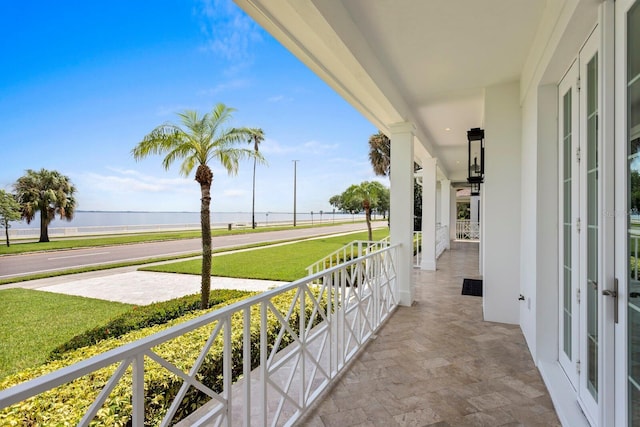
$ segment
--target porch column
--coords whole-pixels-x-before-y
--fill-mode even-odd
[[[422,189],[422,202],[423,206],[422,211],[422,254],[421,269],[434,271],[436,268],[436,198],[437,158],[422,159],[422,172],[423,176]]]
[[[392,245],[400,244],[397,261],[396,270],[399,296],[399,304],[406,306],[411,306],[414,298],[412,271],[413,267],[413,225],[414,175],[413,171],[414,157],[413,143],[415,128],[413,124],[408,122],[402,122],[390,125],[391,154],[390,179],[391,188],[390,195],[390,239]]]
[[[451,198],[451,180],[445,179],[440,181],[441,195],[441,204],[440,225],[444,227],[448,227],[448,236],[451,228],[450,218]],[[446,249],[450,249],[450,239],[447,238],[446,245]]]

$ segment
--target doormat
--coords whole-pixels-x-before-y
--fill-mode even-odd
[[[478,279],[468,279],[466,278],[463,280],[462,295],[481,296],[483,295],[482,284],[482,280]]]

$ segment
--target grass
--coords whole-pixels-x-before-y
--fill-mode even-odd
[[[213,258],[212,274],[216,276],[258,279],[286,281],[293,281],[306,276],[306,267],[321,259],[334,251],[355,240],[367,240],[367,232],[361,232],[342,236],[308,240],[281,246],[262,248],[250,251],[217,256]],[[199,259],[142,268],[140,270],[192,274],[199,275],[201,270],[201,260]],[[373,232],[373,240],[379,240],[388,235],[388,230],[380,229]]]
[[[200,238],[202,232],[196,231],[154,232],[136,234],[101,236],[94,236],[79,238],[61,238],[47,243],[29,242],[13,242],[10,247],[0,244],[0,255],[6,255],[55,250],[70,249],[140,243],[146,242],[176,240],[183,239]],[[255,229],[247,228],[227,230],[228,229],[212,229],[212,237],[221,236],[234,235],[272,231],[294,229],[292,226],[274,226],[272,227],[260,227]],[[307,225],[294,227],[295,229],[321,227],[336,225],[331,223],[325,223],[320,225]]]
[[[51,350],[86,330],[104,323],[108,320],[129,310],[131,305],[94,299],[23,289],[9,289],[1,291],[3,308],[0,312],[0,378],[33,366],[43,363]]]

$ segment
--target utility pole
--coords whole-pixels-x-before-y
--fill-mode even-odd
[[[294,185],[293,190],[294,188],[293,199],[293,224],[294,228],[297,224],[296,219],[296,191],[297,171],[297,162],[300,160],[293,160],[294,166]]]

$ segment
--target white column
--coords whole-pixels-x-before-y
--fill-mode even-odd
[[[440,181],[441,204],[440,225],[444,227],[448,227],[448,231],[451,229],[450,218],[450,214],[451,204],[450,200],[451,196],[451,181],[446,179]],[[448,238],[446,244],[446,249],[450,249],[450,241]]]
[[[400,305],[411,306],[414,299],[414,293],[412,280],[413,258],[413,193],[414,175],[413,171],[414,155],[413,144],[415,128],[412,123],[404,122],[390,125],[391,137],[391,166],[390,181],[391,185],[390,196],[390,237],[392,245],[400,244],[396,268]]]
[[[455,188],[451,187],[450,192],[450,218],[449,225],[450,223],[449,233],[449,237],[450,241],[448,243],[456,238],[457,206],[457,193]]]
[[[473,222],[479,222],[480,214],[480,196],[471,196],[470,199],[470,221]]]
[[[485,88],[485,134],[486,138],[485,181],[481,189],[481,247],[483,283],[483,297],[484,319],[488,321],[518,324],[520,319],[520,276],[521,206],[521,186],[522,168],[530,166],[522,164],[521,147],[522,136],[520,98],[520,87],[518,81]],[[535,253],[534,258],[522,261],[535,264]],[[535,151],[533,162],[535,166]]]
[[[423,238],[422,245],[422,253],[421,270],[436,270],[436,197],[437,159],[432,158],[422,160],[422,172],[423,176],[422,189],[422,234]]]

